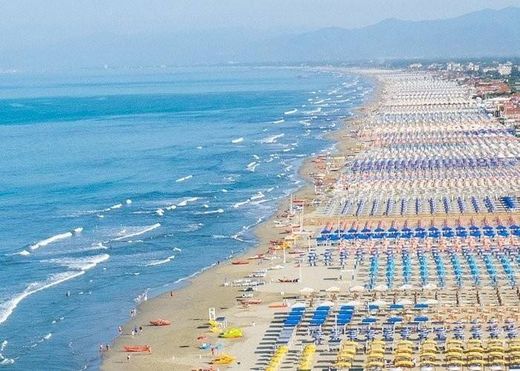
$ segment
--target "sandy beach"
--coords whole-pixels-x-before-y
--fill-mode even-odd
[[[103,356],[102,370],[164,370],[391,369],[461,369],[472,366],[495,368],[516,364],[517,358],[504,354],[516,350],[519,290],[516,283],[518,247],[516,219],[518,212],[510,206],[514,191],[503,185],[503,196],[491,198],[486,192],[487,182],[475,183],[475,177],[515,177],[517,167],[501,169],[491,150],[497,147],[505,157],[515,155],[518,143],[492,119],[484,116],[474,104],[468,88],[436,76],[372,70],[355,72],[374,78],[375,90],[370,100],[329,137],[336,141],[335,152],[307,159],[299,171],[307,184],[290,199],[282,202],[276,214],[255,230],[259,246],[196,276],[179,289],[139,305],[137,316],[124,326],[123,333]],[[492,156],[486,167],[482,159],[465,167],[458,147],[478,158]],[[150,345],[151,352],[124,353],[124,346]],[[477,133],[492,133],[491,137],[472,139],[459,126]],[[150,321],[159,319],[171,321],[169,326],[149,326]],[[495,144],[495,133],[508,139],[508,145]],[[216,319],[210,321],[209,308],[215,308]],[[144,328],[133,336],[132,328]]]

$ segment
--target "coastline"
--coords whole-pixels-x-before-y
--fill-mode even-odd
[[[264,311],[267,317],[259,318],[257,313],[251,313],[246,309],[237,308],[238,288],[223,287],[222,282],[239,279],[256,270],[266,268],[269,262],[258,260],[254,264],[240,265],[232,265],[230,259],[212,266],[186,280],[176,289],[153,298],[139,305],[136,316],[123,325],[123,334],[116,338],[111,350],[103,354],[101,368],[108,371],[124,369],[135,370],[149,369],[160,370],[189,370],[207,365],[212,355],[198,349],[199,342],[195,339],[201,334],[207,332],[208,308],[212,307],[216,309],[217,315],[223,315],[230,319],[231,325],[244,328],[246,332],[244,338],[238,340],[243,348],[244,342],[250,341],[257,344],[271,318],[271,311]],[[361,71],[354,70],[332,69],[338,71],[361,75],[372,82],[372,91],[359,106],[353,109],[352,116],[343,120],[337,129],[327,133],[326,137],[333,145],[332,155],[338,154],[349,155],[362,143],[355,143],[350,131],[356,126],[356,122],[363,118],[380,99],[380,86],[377,80]],[[282,198],[274,214],[253,228],[257,243],[231,259],[263,254],[270,249],[270,240],[279,240],[287,236],[282,228],[277,227],[275,221],[286,215],[290,201],[289,197]],[[310,156],[304,160],[298,171],[299,176],[303,181],[303,185],[293,194],[295,198],[309,200],[315,196],[312,181],[312,174],[316,172],[314,161],[318,156]],[[126,359],[127,354],[121,351],[124,345],[141,345],[148,344],[154,349],[151,354],[133,354],[130,360]],[[257,296],[265,303],[280,301],[280,295],[272,293],[262,292]],[[151,321],[160,318],[171,320],[172,326],[154,327],[146,325]],[[238,369],[250,368],[251,360],[244,355],[244,362],[227,368]],[[132,328],[143,326],[142,334],[131,336]],[[233,343],[227,342],[225,349],[233,349]],[[252,327],[258,327],[253,331],[246,331]]]

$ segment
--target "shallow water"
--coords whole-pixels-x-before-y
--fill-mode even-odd
[[[180,280],[251,245],[254,241],[250,229],[273,212],[278,200],[300,185],[296,172],[304,156],[328,149],[332,144],[321,137],[359,104],[371,88],[368,82],[354,76],[286,69],[216,67],[210,68],[133,71],[91,71],[73,75],[0,75],[0,242],[0,355],[0,363],[11,369],[75,370],[99,367],[98,344],[112,341],[118,325],[126,320],[135,298],[149,288],[149,297],[168,290]]]

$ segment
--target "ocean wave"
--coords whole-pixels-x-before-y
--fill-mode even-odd
[[[322,107],[318,107],[317,109],[309,111],[306,112],[306,114],[314,115],[320,113],[322,111]]]
[[[285,122],[285,121],[284,119],[281,119],[273,121],[273,124],[280,124]]]
[[[144,234],[160,227],[162,225],[159,223],[155,223],[155,224],[145,227],[143,228],[145,229],[137,230],[135,231],[127,234],[123,234],[120,236],[113,239],[113,241],[119,241],[132,237]],[[124,233],[127,231],[125,230],[122,232]]]
[[[176,181],[177,183],[186,181],[194,177],[192,176],[194,175],[187,175],[189,176],[185,176],[177,179]]]
[[[250,163],[246,166],[247,171],[255,172],[256,167],[260,164],[259,163],[255,161],[254,161]]]
[[[233,208],[238,208],[249,203],[250,201],[248,198],[247,200],[240,202],[235,203],[233,206]]]
[[[195,201],[199,200],[199,197],[192,197],[185,199],[181,202],[176,205],[178,207],[183,207],[187,205],[189,203],[195,202]]]
[[[214,239],[225,239],[229,238],[229,236],[223,235],[213,234],[215,235],[210,236]]]
[[[44,260],[44,261],[66,267],[73,270],[83,271],[87,271],[94,268],[99,264],[106,261],[111,257],[107,254],[101,254],[99,255],[86,257],[76,258],[60,258]]]
[[[236,144],[238,144],[244,141],[244,138],[242,137],[234,139],[231,142],[231,143]]]
[[[15,360],[11,358],[8,358],[3,355],[3,353],[6,348],[8,344],[8,342],[9,341],[5,340],[0,344],[0,365],[10,365],[15,363]]]
[[[58,234],[48,238],[41,240],[34,244],[29,246],[30,250],[35,250],[53,243],[70,238],[75,234],[81,233],[83,230],[82,226],[78,228],[76,228],[71,231],[63,233]]]
[[[173,255],[161,260],[155,260],[148,263],[144,266],[155,266],[164,264],[168,263],[175,258],[175,255]]]
[[[252,196],[250,198],[251,201],[257,200],[265,197],[265,196],[261,191],[259,192],[258,192]]]
[[[261,143],[266,144],[271,144],[276,143],[277,139],[284,137],[286,135],[283,133],[275,135],[263,139],[259,142]]]
[[[45,281],[34,282],[28,285],[25,290],[18,294],[17,294],[10,299],[0,304],[0,324],[6,321],[16,308],[18,304],[31,295],[38,292],[57,285],[64,282],[83,275],[86,271],[69,271],[67,272],[57,273],[52,275]]]
[[[289,111],[284,112],[284,115],[291,115],[297,112],[298,110],[299,109],[295,108]]]
[[[198,215],[206,215],[217,214],[224,213],[224,209],[220,208],[216,210],[203,211],[205,212],[198,212],[194,214]]]

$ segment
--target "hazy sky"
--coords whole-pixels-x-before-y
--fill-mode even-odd
[[[227,27],[246,27],[264,29],[310,29],[327,26],[356,27],[367,25],[390,17],[415,20],[451,17],[485,8],[501,8],[514,5],[520,6],[520,0],[0,0],[0,30],[3,41],[14,40],[22,41],[27,38],[61,38],[100,32],[125,33],[150,33],[169,31],[218,28]]]
[[[487,8],[499,9],[510,6],[520,6],[520,0],[0,0],[0,66],[11,63],[18,63],[13,58],[37,61],[38,57],[55,53],[54,50],[76,47],[81,48],[80,43],[88,39],[103,40],[120,34],[130,38],[133,34],[162,36],[175,33],[223,29],[246,28],[253,32],[260,31],[262,35],[284,32],[298,32],[333,26],[352,28],[372,24],[387,18],[414,20],[434,19],[452,17]],[[244,31],[234,33],[242,35]],[[35,57],[29,56],[32,51]]]

